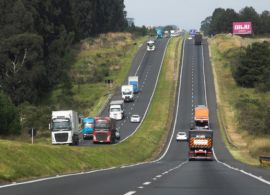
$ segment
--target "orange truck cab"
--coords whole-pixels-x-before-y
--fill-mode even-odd
[[[202,127],[206,129],[208,129],[209,123],[209,111],[207,107],[203,105],[197,105],[199,106],[195,107],[194,120],[196,128],[197,127]]]

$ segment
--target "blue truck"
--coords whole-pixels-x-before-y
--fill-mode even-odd
[[[139,85],[138,76],[129,76],[128,79],[128,85],[133,85],[133,92],[135,93],[139,93]]]
[[[154,30],[156,30],[157,39],[163,38],[163,29],[164,28],[158,27]]]
[[[82,130],[83,136],[84,141],[85,139],[89,139],[92,138],[94,130],[95,120],[95,119],[91,117],[86,117],[88,118],[83,118],[82,122],[83,128]]]

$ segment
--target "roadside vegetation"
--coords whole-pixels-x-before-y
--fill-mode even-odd
[[[270,115],[270,98],[269,83],[270,61],[270,53],[269,44],[270,38],[243,38],[229,34],[221,34],[215,36],[209,40],[212,55],[211,57],[214,70],[217,98],[219,118],[224,129],[227,133],[228,140],[232,144],[227,144],[231,152],[236,159],[248,164],[259,165],[258,156],[270,156],[270,125],[269,121]]]
[[[168,133],[170,129],[175,99],[176,83],[175,73],[179,70],[179,63],[182,39],[179,37],[171,40],[168,46],[165,59],[158,84],[155,95],[145,120],[140,129],[136,134],[121,144],[96,147],[81,147],[59,146],[54,146],[46,144],[35,144],[33,145],[16,141],[1,140],[0,143],[0,181],[3,182],[49,176],[95,169],[123,165],[150,160],[156,157],[160,153],[167,138]],[[163,102],[161,107],[160,102]]]

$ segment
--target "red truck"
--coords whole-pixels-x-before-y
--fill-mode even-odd
[[[203,159],[208,160],[212,160],[213,158],[213,153],[212,149],[213,145],[213,132],[212,130],[208,130],[202,129],[200,130],[189,130],[189,160]]]
[[[115,143],[116,141],[116,140],[120,139],[119,133],[118,132],[116,128],[116,123],[115,119],[111,119],[110,117],[95,117],[95,123],[93,135],[93,142],[94,144],[99,143]]]

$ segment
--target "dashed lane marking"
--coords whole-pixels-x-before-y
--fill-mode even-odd
[[[152,183],[150,182],[144,182],[143,185],[150,185]]]
[[[136,191],[131,191],[124,194],[125,195],[131,195],[136,193]]]

